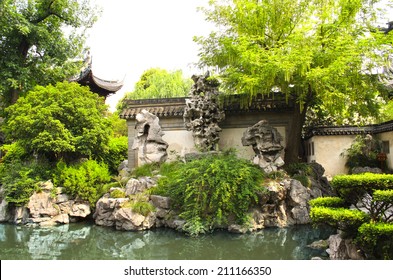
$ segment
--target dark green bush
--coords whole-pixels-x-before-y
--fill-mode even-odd
[[[225,223],[231,218],[236,222],[240,224],[245,224],[248,220],[247,212],[252,205],[258,201],[257,193],[264,191],[262,184],[264,176],[260,169],[246,160],[237,158],[233,153],[228,153],[219,155],[210,155],[185,163],[172,164],[172,169],[166,171],[165,176],[158,181],[158,186],[155,193],[171,197],[173,200],[173,206],[180,211],[180,216],[187,221],[184,230],[192,235],[196,235],[211,229],[216,225],[220,225]]]
[[[297,174],[302,175],[308,176],[312,176],[314,172],[313,171],[312,167],[309,164],[305,163],[292,163],[285,167],[285,169],[290,176],[293,176]]]
[[[39,190],[37,184],[41,181],[46,181],[52,178],[52,169],[50,165],[45,162],[37,161],[25,162],[15,161],[13,162],[5,162],[0,165],[0,181],[5,191],[5,197],[7,202],[20,206],[26,204],[35,190]]]
[[[120,137],[113,137],[109,138],[108,149],[108,150],[103,153],[102,152],[101,158],[104,163],[108,165],[109,171],[113,174],[117,174],[117,170],[121,162],[127,159],[128,143],[128,138],[124,136]]]
[[[338,208],[346,206],[345,200],[339,197],[319,197],[309,201],[309,205],[312,207],[325,207]]]
[[[62,162],[58,163],[57,168],[56,175],[54,180],[56,185],[64,188],[65,192],[75,197],[78,197],[89,202],[91,206],[95,206],[96,201],[107,191],[107,183],[110,183],[111,177],[108,168],[105,164],[97,162],[93,160],[88,160],[78,164],[68,166]]]
[[[363,251],[367,254],[369,258],[384,259],[393,259],[393,223],[364,223],[359,229],[359,234],[356,240],[361,247]]]
[[[365,213],[359,210],[353,210],[342,208],[315,207],[312,207],[310,211],[310,216],[313,222],[316,223],[328,224],[341,230],[344,231],[347,235],[352,237],[356,236],[358,228],[364,223],[370,220],[369,216]]]

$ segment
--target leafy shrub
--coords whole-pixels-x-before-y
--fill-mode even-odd
[[[87,157],[97,158],[107,149],[108,141],[112,132],[109,120],[105,116],[107,108],[103,101],[98,95],[91,92],[87,87],[83,87],[76,83],[63,82],[55,85],[49,85],[45,87],[37,86],[25,96],[18,99],[16,103],[5,109],[5,120],[3,128],[7,141],[17,141],[30,154],[36,153],[54,161],[62,158],[67,161]]]
[[[373,200],[375,201],[382,202],[386,203],[391,204],[393,205],[393,190],[376,190],[373,194]]]
[[[305,163],[292,163],[285,167],[285,169],[290,176],[293,176],[297,174],[308,176],[312,176],[314,172],[313,171],[312,167],[309,164]]]
[[[355,188],[378,189],[393,189],[393,174],[381,174],[366,173],[362,174],[340,175],[334,177],[332,181],[333,186],[338,189],[351,188]]]
[[[127,159],[128,145],[128,138],[124,136],[120,137],[113,137],[109,138],[108,146],[108,150],[107,150],[100,155],[100,157],[104,163],[105,162],[108,166],[109,170],[112,174],[116,174],[117,172],[117,168],[119,167],[120,163],[126,159]]]
[[[151,203],[143,201],[137,201],[132,204],[131,208],[133,212],[146,216],[152,212],[155,211],[155,208]]]
[[[356,240],[363,250],[368,256],[369,258],[386,259],[393,259],[393,223],[364,223],[359,229],[359,234]]]
[[[344,231],[347,235],[351,236],[355,236],[359,227],[370,219],[367,214],[359,210],[351,210],[343,208],[314,207],[312,207],[310,211],[310,217],[314,223],[322,223],[328,224]]]
[[[350,148],[346,149],[341,155],[347,158],[346,166],[350,168],[350,170],[356,167],[366,167],[364,166],[373,167],[379,167],[380,165],[377,159],[377,155],[381,149],[380,141],[373,139],[371,135],[362,136],[358,135],[355,139]]]
[[[126,196],[125,192],[121,190],[117,189],[114,190],[110,193],[110,197],[113,198],[125,198]]]
[[[147,163],[149,164],[144,164],[140,166],[139,166],[132,171],[132,175],[136,177],[136,178],[141,177],[149,176],[151,177],[156,170],[157,172],[160,168],[160,164],[158,163]]]
[[[319,197],[309,201],[309,205],[312,207],[325,207],[338,208],[343,207],[346,205],[345,200],[339,197]]]
[[[57,173],[54,180],[56,185],[64,187],[65,192],[73,196],[78,197],[89,202],[91,206],[95,206],[96,201],[107,191],[107,183],[110,183],[111,177],[108,168],[105,164],[97,162],[93,160],[88,160],[78,164],[67,166],[64,162],[60,162],[57,166]]]
[[[11,144],[5,144],[2,146],[0,148],[2,155],[1,161],[5,163],[10,163],[18,161],[22,161],[28,159],[29,155],[19,141],[17,141]]]
[[[342,197],[347,201],[355,205],[367,192],[371,197],[375,189],[376,190],[382,190],[393,189],[393,174],[379,174],[365,173],[363,174],[343,175],[335,176],[331,182],[333,186],[337,191],[340,197]]]
[[[311,183],[312,185],[310,178],[308,176],[299,174],[297,174],[292,177],[292,178],[299,181],[303,186],[307,188],[311,188]]]
[[[220,225],[227,222],[232,217],[238,224],[243,224],[248,221],[247,212],[252,204],[258,201],[257,193],[265,190],[262,186],[263,174],[259,168],[245,160],[237,158],[233,153],[227,153],[219,155],[210,155],[185,163],[181,163],[173,164],[171,170],[167,170],[165,176],[158,181],[158,186],[155,193],[171,197],[173,200],[173,206],[180,211],[180,217],[185,219],[186,223],[183,229],[192,235],[196,235],[204,232],[210,229],[215,225]]]
[[[47,163],[38,161],[26,162],[15,161],[13,162],[6,162],[0,165],[0,181],[5,191],[5,197],[7,202],[20,206],[25,205],[34,191],[39,190],[38,183],[41,181],[46,181],[51,178],[52,170],[51,166]]]

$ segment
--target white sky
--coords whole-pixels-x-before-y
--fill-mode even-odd
[[[97,77],[108,80],[122,80],[125,75],[124,87],[117,93],[108,98],[107,103],[113,111],[118,101],[125,93],[133,90],[135,84],[145,70],[154,67],[158,67],[170,70],[182,70],[185,77],[190,76],[198,71],[192,67],[192,63],[198,62],[198,45],[192,41],[193,36],[209,35],[211,29],[210,25],[204,19],[203,13],[197,11],[197,7],[206,6],[209,0],[93,0],[94,3],[102,8],[102,15],[90,31],[87,45],[90,49],[93,60],[93,72]]]

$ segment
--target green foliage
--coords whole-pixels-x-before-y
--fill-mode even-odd
[[[117,113],[112,113],[114,114],[109,113],[109,117],[108,118],[111,124],[111,126],[113,130],[113,136],[116,137],[128,136],[128,129],[127,124],[125,119],[121,119]]]
[[[386,65],[385,56],[377,55],[375,50],[386,50],[386,56],[393,51],[390,47],[392,35],[376,31],[376,13],[379,12],[374,3],[380,1],[330,1],[329,3],[305,0],[297,1],[286,0],[269,2],[244,0],[214,0],[209,2],[210,8],[203,9],[208,21],[216,24],[218,28],[206,37],[199,37],[194,39],[201,47],[201,66],[218,67],[221,80],[229,92],[246,93],[251,95],[262,94],[270,95],[274,87],[289,97],[294,97],[301,107],[316,106],[338,118],[347,116],[377,114],[376,99],[378,92],[378,82],[371,75],[359,75],[361,69],[371,69],[375,65]],[[370,58],[366,62],[365,57]]]
[[[155,207],[151,204],[149,202],[141,201],[137,201],[132,204],[131,208],[133,212],[146,216],[150,214],[151,212],[155,211]]]
[[[156,68],[152,68],[145,71],[140,78],[140,79],[135,85],[134,91],[126,94],[122,102],[126,99],[149,99],[160,98],[181,97],[188,96],[190,90],[193,83],[191,79],[186,79],[184,78],[181,70],[170,72],[164,69]],[[121,109],[126,105],[123,103],[118,104],[118,109]]]
[[[46,87],[38,86],[5,110],[6,116],[3,128],[7,141],[17,141],[28,153],[41,155],[51,160],[63,159],[69,161],[83,157],[99,158],[107,149],[109,138],[112,132],[108,120],[104,118],[107,108],[102,99],[85,87],[81,87],[80,84],[64,82],[54,86],[50,85]]]
[[[379,167],[380,163],[377,159],[377,154],[381,151],[380,142],[376,140],[369,135],[363,136],[358,135],[355,139],[350,148],[346,149],[341,155],[347,158],[346,166],[350,168],[350,170],[356,167]]]
[[[380,12],[376,4],[383,1],[319,1],[301,0],[297,1],[287,0],[261,1],[243,0],[210,0],[208,8],[202,9],[208,21],[217,27],[209,36],[193,38],[200,46],[200,67],[217,69],[224,92],[246,94],[251,98],[259,94],[271,97],[280,91],[287,99],[295,102],[291,128],[289,132],[285,163],[298,162],[302,132],[308,110],[313,109],[331,117],[339,124],[345,120],[379,115],[380,99],[387,95],[380,86],[380,82],[369,72],[376,67],[387,65],[389,56],[393,53],[391,46],[393,32],[385,34],[377,29],[376,14]]]
[[[389,190],[378,190],[374,191],[373,196],[373,200],[376,201],[382,202],[389,203],[393,205],[393,189]]]
[[[0,182],[5,191],[5,197],[7,202],[12,203],[18,206],[22,206],[26,204],[33,192],[39,190],[38,183],[41,181],[46,181],[50,179],[52,174],[52,170],[51,166],[44,162],[33,161],[27,162],[14,161],[12,162],[5,162],[0,165]]]
[[[159,163],[148,163],[137,167],[132,171],[132,175],[136,177],[136,178],[140,177],[144,177],[148,176],[150,177],[154,175],[153,173],[156,171],[158,171],[160,167]]]
[[[124,136],[120,136],[122,137],[113,137],[109,138],[108,147],[108,149],[102,154],[98,156],[103,160],[101,161],[105,162],[108,166],[109,170],[111,174],[115,174],[118,172],[117,169],[119,167],[120,163],[126,159],[127,159],[128,147],[128,138]]]
[[[322,207],[318,206],[316,207],[312,207],[310,211],[310,217],[314,223],[326,223],[339,229],[343,230],[347,235],[351,236],[355,236],[359,227],[370,219],[367,214],[359,210],[351,210],[343,208],[334,208]]]
[[[125,198],[126,196],[125,192],[124,191],[119,189],[117,189],[113,190],[110,194],[110,197],[113,198]]]
[[[338,208],[346,206],[345,200],[339,197],[319,197],[309,201],[309,205],[312,207],[323,207]]]
[[[298,180],[301,184],[307,188],[311,188],[312,183],[311,182],[310,178],[308,176],[299,174],[295,174],[297,175],[292,176],[293,179]]]
[[[293,175],[299,174],[307,176],[311,176],[314,175],[313,169],[312,168],[310,164],[299,162],[301,163],[292,163],[286,166],[285,169],[290,176],[295,176]]]
[[[359,234],[356,240],[363,250],[368,256],[369,258],[384,259],[393,259],[393,223],[364,223],[359,229]]]
[[[252,205],[258,201],[257,193],[265,191],[262,186],[263,174],[259,168],[245,160],[237,158],[234,154],[230,153],[218,155],[207,155],[201,158],[185,163],[181,163],[173,164],[171,170],[167,170],[164,177],[159,179],[156,193],[173,198],[173,208],[180,210],[180,216],[187,222],[183,229],[192,235],[196,235],[211,229],[216,225],[220,225],[225,223],[232,219],[239,224],[243,224],[248,221],[247,212]]]
[[[63,187],[65,192],[75,197],[78,197],[89,202],[94,208],[96,202],[103,194],[107,192],[108,185],[106,184],[110,182],[111,178],[108,168],[105,164],[99,163],[93,160],[88,160],[81,163],[67,166],[64,162],[59,162],[57,165],[56,175],[53,182],[58,186]]]
[[[3,156],[2,155],[1,161],[5,163],[10,163],[18,161],[22,161],[28,158],[29,156],[24,147],[20,144],[21,143],[17,141],[11,144],[4,144],[4,145],[0,147],[0,150]]]
[[[380,119],[379,121],[381,122],[385,122],[393,120],[393,100],[391,100],[382,106],[381,110]]]
[[[341,175],[335,176],[332,181],[332,186],[336,189],[340,196],[344,198],[347,202],[356,203],[360,199],[367,193],[372,194],[374,190],[380,190],[393,189],[393,174],[383,174],[363,173],[365,174]]]
[[[2,75],[0,82],[0,96],[8,103],[16,100],[20,93],[25,93],[37,85],[46,85],[70,78],[79,71],[82,63],[76,59],[82,52],[85,39],[85,31],[93,25],[97,18],[97,10],[91,6],[89,0],[80,1],[68,0],[57,1],[39,0],[30,1],[18,0],[1,0],[0,5],[0,67]]]

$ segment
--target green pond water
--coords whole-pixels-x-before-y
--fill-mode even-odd
[[[334,232],[331,228],[314,228],[310,226],[300,226],[285,228],[272,228],[264,229],[254,233],[241,235],[220,231],[194,238],[169,229],[159,229],[141,232],[133,232],[117,231],[111,228],[97,226],[89,223],[79,223],[54,227],[44,228],[20,226],[9,224],[0,224],[0,259],[7,260],[56,260],[127,260],[231,260],[276,260],[309,259],[314,256],[324,256],[324,252],[306,247],[315,240],[325,239]]]

